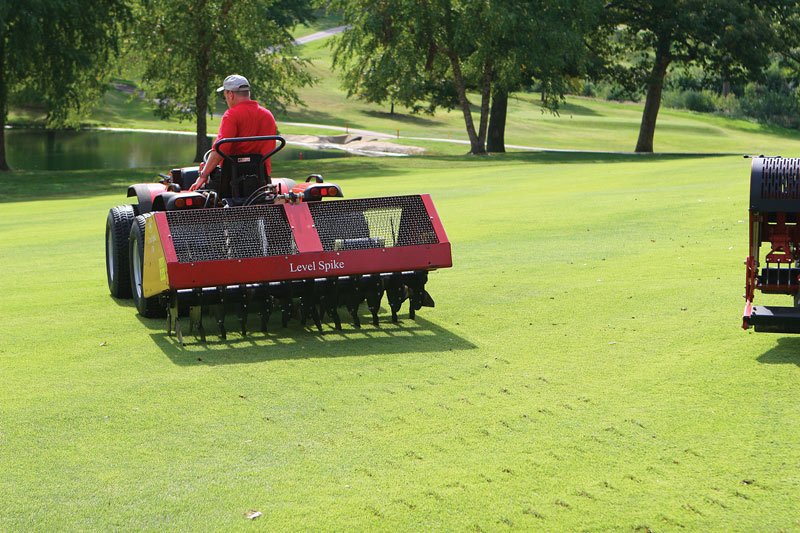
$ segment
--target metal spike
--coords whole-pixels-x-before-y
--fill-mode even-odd
[[[221,339],[226,341],[226,331],[224,322],[225,320],[225,304],[224,300],[225,294],[225,289],[224,285],[217,288],[219,297],[219,303],[214,306],[215,311],[215,315]]]
[[[383,295],[384,291],[383,285],[383,281],[379,275],[363,276],[361,286],[367,302],[368,307],[373,317],[373,323],[375,326],[379,326],[378,313]]]
[[[173,327],[181,345],[185,345],[184,344],[179,317],[178,297],[176,291],[170,294],[170,303],[167,314],[170,323],[168,327],[168,333]]]
[[[335,329],[341,330],[341,321],[337,311],[338,305],[338,284],[336,278],[328,278],[320,283],[322,295],[320,299],[321,316],[325,311],[334,322]]]
[[[360,304],[364,299],[359,286],[361,280],[360,276],[354,277],[340,278],[338,285],[339,293],[344,298],[346,307],[353,320],[354,327],[360,329],[361,326],[358,314],[358,309]]]
[[[317,308],[319,301],[318,296],[316,291],[315,280],[311,279],[302,282],[302,295],[300,299],[300,318],[301,326],[305,326],[307,320],[310,316],[318,330],[322,332],[321,318]]]
[[[243,337],[247,334],[246,328],[248,312],[248,305],[250,298],[250,294],[245,285],[240,285],[239,289],[240,289],[241,304],[240,309],[239,316],[241,328],[241,332]]]
[[[175,318],[175,329],[178,339],[179,342],[183,347],[184,343],[182,332],[181,329],[181,324],[179,318]]]
[[[203,310],[202,306],[191,306],[189,309],[189,321],[190,333],[194,331],[195,326],[197,326],[197,332],[202,342],[206,342],[205,331],[202,322],[202,314]]]
[[[273,304],[271,295],[267,293],[262,301],[262,305],[260,313],[261,323],[261,328],[264,333],[267,333],[267,327],[268,321],[271,315]]]
[[[311,317],[314,323],[320,332],[322,332],[321,319],[313,296],[309,295],[300,298],[300,320],[301,326],[305,326],[307,318]]]
[[[353,324],[355,328],[360,329],[361,325],[360,320],[358,314],[358,307],[360,302],[357,302],[353,308],[348,305],[348,309],[350,313],[353,320]]]
[[[392,316],[392,322],[396,323],[399,320],[397,314],[400,309],[403,302],[407,297],[407,289],[399,272],[390,277],[386,288],[386,292],[390,307]]]
[[[283,329],[287,327],[290,316],[291,317],[293,305],[292,302],[292,293],[291,282],[281,282],[281,291],[282,293],[279,300],[279,306],[282,314],[282,318],[281,320]]]
[[[433,307],[433,300],[424,288],[427,281],[427,271],[418,271],[404,276],[404,281],[408,289],[409,307],[409,318],[415,319],[415,312],[425,306]]]

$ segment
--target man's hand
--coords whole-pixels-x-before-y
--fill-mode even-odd
[[[195,182],[190,186],[189,191],[194,191],[196,190],[202,186],[207,182],[207,177],[199,176]]]

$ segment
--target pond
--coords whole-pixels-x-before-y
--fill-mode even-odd
[[[11,168],[23,170],[64,170],[130,168],[162,168],[166,171],[173,168],[193,165],[196,137],[191,135],[169,133],[100,131],[96,130],[64,131],[55,132],[42,130],[6,129],[5,134],[7,162]],[[288,145],[272,159],[281,160],[343,157],[345,153],[338,150],[322,150],[300,149]]]

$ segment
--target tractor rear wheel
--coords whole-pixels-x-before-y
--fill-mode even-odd
[[[122,205],[111,209],[108,214],[106,228],[106,265],[108,285],[111,295],[118,298],[131,298],[131,285],[129,275],[129,246],[128,239],[132,222],[135,216],[134,208],[130,205]]]
[[[165,310],[162,305],[158,296],[146,298],[143,294],[143,270],[146,219],[152,214],[136,216],[131,225],[129,239],[130,279],[130,285],[133,298],[138,311],[141,315],[147,318],[154,318],[166,316]]]

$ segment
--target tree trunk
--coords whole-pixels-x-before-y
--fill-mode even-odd
[[[195,162],[200,162],[209,148],[209,143],[207,133],[207,116],[208,106],[207,83],[202,81],[198,80],[197,84],[195,101],[196,107],[196,117],[197,121],[196,136],[196,149]]]
[[[489,115],[489,106],[491,94],[491,90],[492,70],[490,61],[487,59],[484,65],[482,80],[481,95],[481,106],[478,136],[478,141],[482,149],[482,153],[486,153],[485,147],[486,145],[486,137]]]
[[[10,169],[7,163],[5,149],[5,129],[7,113],[7,99],[8,92],[5,79],[4,46],[5,37],[0,34],[0,171],[9,171]]]
[[[195,110],[197,123],[196,134],[196,149],[195,162],[200,162],[210,147],[207,128],[207,117],[209,106],[209,92],[208,88],[210,79],[209,67],[212,49],[215,39],[213,34],[209,35],[206,26],[201,23],[196,24],[197,32],[197,40],[200,45],[196,60],[196,81]],[[202,1],[197,12],[202,14],[206,2]],[[212,98],[211,105],[215,105],[216,99]],[[226,10],[222,16],[228,15]]]
[[[504,142],[504,131],[506,123],[508,94],[505,90],[501,89],[495,88],[492,95],[492,103],[487,138],[487,152],[501,153],[505,153]]]
[[[470,105],[466,97],[466,89],[462,74],[458,58],[452,50],[448,55],[453,69],[453,73],[459,102],[463,112],[467,132],[469,137],[471,148],[470,153],[478,155],[486,155],[484,144],[479,139],[478,135],[475,129],[471,113]]]
[[[655,62],[648,79],[648,89],[638,138],[635,150],[636,152],[653,153],[653,141],[657,118],[660,106],[664,80],[667,68],[671,60],[666,52],[663,52],[657,49],[656,54]]]

